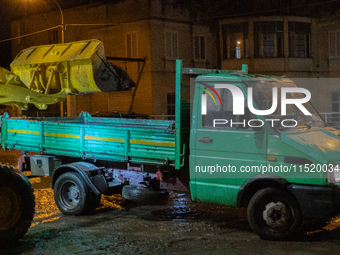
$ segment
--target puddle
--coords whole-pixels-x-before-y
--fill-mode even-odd
[[[159,217],[166,219],[181,220],[195,220],[199,218],[200,215],[201,217],[201,213],[186,207],[175,207],[173,208],[161,210],[156,210],[152,212],[153,215]]]
[[[171,192],[169,195],[168,205],[166,209],[155,210],[151,213],[155,216],[168,220],[197,220],[202,214],[199,212],[194,208],[193,207],[193,203],[190,198],[189,194],[181,193],[177,193]]]

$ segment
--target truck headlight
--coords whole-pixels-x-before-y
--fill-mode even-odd
[[[327,181],[330,183],[335,183],[340,182],[340,164],[330,164],[328,168],[327,175]]]

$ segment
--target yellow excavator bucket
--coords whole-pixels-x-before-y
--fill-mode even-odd
[[[129,89],[136,85],[131,79],[122,69],[107,62],[104,51],[103,43],[98,40],[87,40],[68,43],[30,47],[21,51],[16,57],[11,64],[11,71],[14,75],[19,77],[23,84],[31,91],[27,93],[24,102],[15,100],[19,100],[16,96],[12,94],[13,89],[19,91],[18,86],[14,87],[10,90],[4,91],[10,102],[17,102],[16,104],[19,108],[23,109],[27,108],[27,103],[33,103],[40,109],[46,109],[46,104],[56,103],[66,99],[67,94],[73,94],[97,92],[106,92]],[[29,93],[33,92],[38,94],[34,97]],[[19,87],[25,89],[22,83]],[[13,84],[11,83],[6,80],[7,84]]]

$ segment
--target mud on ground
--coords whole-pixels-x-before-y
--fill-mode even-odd
[[[231,207],[191,202],[188,194],[171,193],[166,205],[152,206],[138,205],[124,200],[120,195],[108,196],[103,196],[99,207],[94,215],[84,216],[63,216],[54,203],[53,192],[49,187],[49,177],[29,179],[35,188],[36,204],[36,211],[33,223],[25,237],[17,243],[0,248],[0,254],[97,254],[339,254],[340,242],[340,220],[336,217],[326,228],[316,228],[316,226],[309,226],[313,231],[303,233],[298,240],[290,242],[275,242],[261,240],[257,235],[253,233],[248,224],[245,210]],[[20,153],[12,152],[1,156],[2,161],[6,160],[12,165],[16,165],[17,157]]]

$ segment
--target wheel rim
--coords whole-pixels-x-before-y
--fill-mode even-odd
[[[0,230],[4,230],[8,229],[13,226],[17,223],[20,217],[22,210],[21,205],[20,207],[21,201],[21,200],[17,193],[12,189],[8,187],[0,187]]]
[[[292,216],[291,212],[283,202],[279,201],[277,202],[270,202],[265,205],[262,214],[263,219],[266,225],[274,229],[279,229],[286,228],[291,220]]]
[[[61,200],[65,207],[69,208],[67,209],[72,209],[76,207],[79,204],[80,200],[80,192],[79,188],[75,183],[71,182],[67,182],[62,186],[61,193]]]

